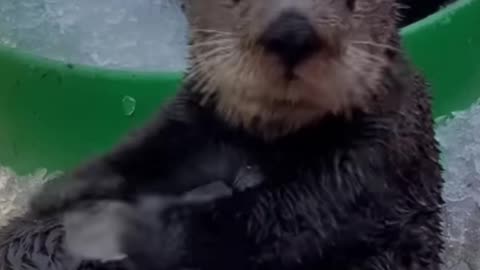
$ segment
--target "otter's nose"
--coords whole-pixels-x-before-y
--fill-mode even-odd
[[[278,56],[288,68],[291,68],[307,58],[312,54],[321,48],[321,42],[314,28],[308,19],[304,16],[294,11],[289,11],[283,13],[272,22],[268,26],[260,37],[259,42],[268,51]]]

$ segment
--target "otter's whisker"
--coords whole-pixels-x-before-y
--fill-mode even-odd
[[[355,40],[350,42],[353,44],[366,45],[367,45],[375,47],[387,49],[392,50],[397,52],[401,50],[391,45],[387,44],[383,44],[370,41],[357,41]]]
[[[202,91],[207,87],[206,85],[210,79],[210,78],[207,72],[207,74],[203,74],[203,72],[201,72],[201,68],[197,67],[195,67],[193,71],[192,71],[187,75],[186,79],[193,82],[193,88],[199,90],[200,92],[204,92],[206,91]]]
[[[195,43],[191,45],[188,46],[191,48],[204,47],[206,46],[219,45],[231,43],[233,41],[230,39],[227,38],[223,39],[218,39],[210,40],[203,42]]]
[[[211,82],[213,76],[211,70],[213,68],[224,63],[226,59],[231,58],[231,53],[220,53],[210,60],[204,61],[200,59],[193,59],[192,69],[186,77],[187,80],[191,80],[195,81],[195,87],[202,91],[206,88],[208,88]]]
[[[207,62],[207,66],[211,67],[209,68],[213,68],[216,66],[221,64],[225,64],[225,61],[231,58],[232,58],[233,53],[230,52],[226,54],[220,54],[215,57],[216,58],[212,58]]]
[[[255,74],[259,72],[254,68],[251,68],[251,66],[256,67],[260,66],[259,65],[259,57],[254,57],[253,59],[255,64],[254,65],[250,65],[250,68],[249,65],[243,65],[244,61],[245,60],[242,60],[247,58],[244,53],[239,56],[240,57],[242,65],[242,69],[245,69],[246,67],[246,78],[254,78]]]
[[[354,56],[359,56],[363,58],[365,58],[369,60],[373,60],[376,62],[380,63],[385,62],[385,58],[384,60],[382,57],[372,54],[367,51],[361,49],[357,47],[352,46],[351,45],[350,50],[347,50],[347,54],[351,54]]]
[[[354,79],[353,79],[358,86],[363,89],[369,89],[371,88],[367,80],[367,76],[364,75],[365,71],[361,70],[361,65],[355,64],[351,64],[343,62],[341,64],[346,70],[350,70],[354,77]]]
[[[193,80],[197,81],[198,78],[202,79],[202,63],[198,62],[195,62],[191,64],[191,69],[186,76],[186,80]]]
[[[211,29],[200,29],[196,28],[198,29],[190,29],[190,32],[197,33],[207,33],[214,34],[229,35],[233,35],[233,33],[231,32],[222,31]]]
[[[218,57],[220,53],[232,51],[233,47],[234,46],[222,46],[224,47],[219,47],[212,50],[209,50],[204,53],[200,53],[196,56],[196,60],[199,61],[205,61],[213,57]]]
[[[341,23],[341,19],[337,17],[332,17],[328,18],[323,18],[315,19],[314,22],[322,24],[337,25],[340,21]]]
[[[197,59],[202,59],[210,57],[211,55],[215,55],[227,50],[231,50],[233,47],[232,45],[226,44],[212,49],[206,48],[192,48],[195,50]]]
[[[355,57],[348,58],[346,59],[350,59],[346,61],[344,60],[337,62],[344,68],[351,71],[363,82],[365,82],[362,84],[366,86],[369,84],[365,81],[367,80],[367,76],[365,76],[365,72],[364,67],[366,66],[377,65],[377,60],[372,59],[367,57],[367,55],[359,56],[355,54],[351,55]]]
[[[210,34],[206,35],[202,38],[215,39],[230,39],[234,37],[233,35],[221,34]],[[199,39],[195,36],[199,34],[194,33],[191,35],[193,38],[193,40],[197,40]]]
[[[338,22],[338,20],[332,19],[315,19],[314,21],[318,23],[327,24],[336,24],[334,23]]]
[[[238,73],[244,74],[246,72],[244,71],[246,66],[248,67],[250,65],[245,65],[246,60],[248,59],[245,54],[246,53],[240,53],[237,51],[235,51],[235,53],[234,58],[239,60],[236,65],[237,67]],[[242,77],[244,76],[240,76],[238,77]]]

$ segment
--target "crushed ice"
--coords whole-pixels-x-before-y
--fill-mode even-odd
[[[33,193],[37,192],[44,183],[59,174],[58,173],[48,174],[46,169],[40,169],[29,175],[21,176],[16,175],[12,170],[6,167],[0,167],[0,227],[5,226],[9,219],[22,214],[25,210],[29,199]]]
[[[444,220],[445,236],[447,240],[444,257],[445,269],[466,270],[480,270],[480,101],[466,110],[454,113],[448,119],[441,119],[437,125],[437,139],[440,144],[442,152],[441,157],[444,168],[444,176],[445,180],[444,195],[446,206],[444,210]]]
[[[71,63],[93,65],[105,67],[163,71],[179,71],[185,69],[187,52],[187,22],[180,6],[182,0],[0,0],[0,45],[18,48],[39,55]]]

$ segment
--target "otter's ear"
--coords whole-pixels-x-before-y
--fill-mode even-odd
[[[125,203],[116,201],[103,201],[97,202],[92,206],[79,208],[71,210],[64,214],[63,221],[65,229],[65,245],[68,252],[74,256],[77,256],[83,259],[107,261],[117,260],[126,257],[121,248],[121,240],[126,229],[128,221],[134,210],[132,207]]]

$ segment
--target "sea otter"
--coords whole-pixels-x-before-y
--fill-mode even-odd
[[[393,0],[186,0],[185,10],[191,26],[190,65],[181,90],[151,123],[138,131],[112,151],[92,161],[70,174],[71,181],[62,187],[49,186],[32,201],[31,210],[38,219],[63,212],[68,222],[77,214],[82,215],[104,202],[119,202],[132,208],[126,212],[146,213],[147,221],[120,217],[119,222],[127,228],[119,236],[120,249],[136,269],[277,269],[439,269],[442,245],[440,221],[442,180],[437,144],[434,137],[430,95],[422,77],[410,64],[402,49],[397,26],[398,4]],[[249,189],[213,200],[186,200],[180,195],[187,190],[206,184],[209,180],[173,177],[190,157],[211,149],[225,147],[240,155],[242,168],[253,168],[259,180]],[[96,244],[74,242],[73,249],[86,250]],[[76,235],[78,227],[66,232]],[[233,186],[233,177],[224,181]]]

